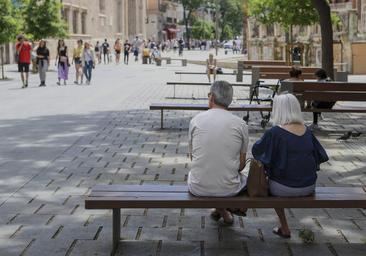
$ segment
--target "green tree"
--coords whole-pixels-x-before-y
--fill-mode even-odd
[[[183,8],[183,17],[186,30],[186,39],[188,47],[189,50],[190,48],[190,40],[191,36],[190,27],[192,24],[192,16],[196,9],[197,9],[202,6],[205,2],[205,0],[181,0],[181,1]]]
[[[304,26],[311,25],[319,21],[319,15],[312,3],[312,0],[249,0],[249,7],[250,15],[255,17],[257,20],[266,25],[276,23],[280,24],[284,29],[290,33],[290,42],[292,43],[293,38],[292,33],[292,26],[296,25],[300,26]]]
[[[220,21],[219,23],[221,28],[222,28],[220,36],[220,40],[231,39],[236,35],[242,34],[243,22],[244,16],[244,12],[243,8],[244,0],[221,0],[219,5],[220,17]]]
[[[15,37],[19,30],[19,28],[18,21],[16,16],[12,5],[11,0],[0,0],[0,50],[2,69],[1,74],[2,72],[2,79],[5,79],[4,70],[4,48],[3,46],[4,44],[14,40]]]
[[[62,19],[61,14],[61,10],[62,6],[59,0],[28,0],[25,7],[24,11],[25,21],[24,25],[24,29],[26,33],[31,35],[33,39],[38,40],[43,38],[58,37],[63,38],[67,36],[67,27],[66,23]]]
[[[192,36],[197,39],[213,39],[214,37],[214,25],[212,22],[208,22],[203,20],[197,19],[199,20],[196,20],[192,27]]]

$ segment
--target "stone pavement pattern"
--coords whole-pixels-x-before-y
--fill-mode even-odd
[[[0,140],[0,255],[109,255],[111,248],[111,212],[102,210],[84,210],[84,200],[94,184],[185,184],[190,165],[187,155],[187,130],[190,118],[197,112],[180,112],[170,111],[165,114],[165,130],[160,130],[160,113],[148,111],[150,102],[171,101],[164,98],[172,95],[172,89],[164,85],[166,81],[176,81],[173,70],[202,70],[202,67],[189,65],[186,69],[176,65],[160,68],[132,63],[128,66],[102,65],[95,70],[92,86],[54,86],[56,73],[49,72],[49,87],[36,89],[38,78],[34,75],[31,79],[31,88],[20,91],[17,74],[9,72],[16,80],[8,82],[0,82]],[[247,218],[236,217],[234,225],[229,228],[208,218],[208,209],[122,209],[122,241],[117,255],[330,255],[366,255],[366,209],[339,210],[329,209],[287,209],[287,215],[294,234],[290,241],[275,237],[270,231],[278,223],[273,209],[251,209]],[[318,181],[318,186],[366,186],[366,135],[348,142],[337,142],[336,137],[348,128],[363,129],[366,121],[365,115],[343,115],[325,114],[322,123],[323,131],[316,134],[330,155],[330,161],[322,166]],[[179,95],[189,98],[193,95],[202,98],[207,96],[207,87],[188,87],[179,87]],[[315,232],[316,243],[305,246],[297,236],[297,230],[305,227]],[[253,114],[250,123],[251,144],[262,134],[259,116]],[[181,80],[205,81],[205,77],[187,76]],[[238,90],[237,97],[247,96],[246,90]],[[177,102],[191,102],[191,100],[177,100]],[[311,120],[308,114],[305,119]]]

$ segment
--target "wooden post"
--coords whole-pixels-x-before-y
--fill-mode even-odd
[[[163,129],[163,111],[165,110],[161,109],[161,129]]]
[[[113,209],[113,224],[112,222],[113,228],[113,234],[112,241],[113,239],[112,250],[112,254],[110,255],[114,255],[116,253],[120,239],[121,231],[121,214],[120,209],[115,209],[117,208]]]

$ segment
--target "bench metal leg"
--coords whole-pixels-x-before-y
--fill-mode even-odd
[[[163,111],[165,110],[161,109],[161,129],[163,129],[163,113],[164,115]]]
[[[120,239],[121,235],[121,210],[119,209],[113,209],[113,235],[112,240],[113,238],[112,250],[112,254],[110,255],[114,255],[116,253]]]

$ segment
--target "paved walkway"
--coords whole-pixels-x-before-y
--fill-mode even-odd
[[[165,117],[165,130],[160,130],[160,113],[148,111],[148,106],[151,102],[172,101],[164,98],[172,95],[172,88],[164,85],[166,81],[178,80],[173,71],[186,70],[203,70],[200,66],[190,66],[183,68],[177,65],[158,67],[131,63],[131,65],[99,65],[95,71],[92,86],[81,85],[55,86],[56,72],[48,72],[48,87],[39,89],[37,76],[32,75],[29,89],[20,89],[18,74],[12,72],[13,67],[8,67],[14,80],[0,83],[0,255],[109,255],[111,247],[111,211],[84,210],[84,199],[94,184],[185,184],[190,162],[187,156],[187,130],[190,118],[197,112],[168,112]],[[122,211],[122,242],[117,255],[320,255],[366,255],[366,213],[365,209],[335,210],[330,209],[286,210],[294,237],[286,242],[270,232],[277,223],[274,211],[270,209],[251,209],[247,218],[236,217],[234,227],[228,227],[211,221],[206,209],[139,209]],[[330,156],[330,161],[322,167],[318,181],[318,186],[355,186],[366,185],[366,135],[346,142],[337,142],[336,137],[349,128],[365,129],[366,115],[345,115],[325,114],[322,123],[323,130],[317,134]],[[181,96],[203,98],[207,97],[207,87],[194,87],[185,86],[176,91]],[[314,230],[317,242],[312,245],[303,245],[297,234],[297,230],[305,227]],[[262,134],[259,115],[253,114],[250,121],[251,144]],[[206,81],[204,76],[182,76],[182,80]],[[236,100],[247,95],[246,90],[236,90]],[[175,101],[184,102],[194,101],[181,99]]]

